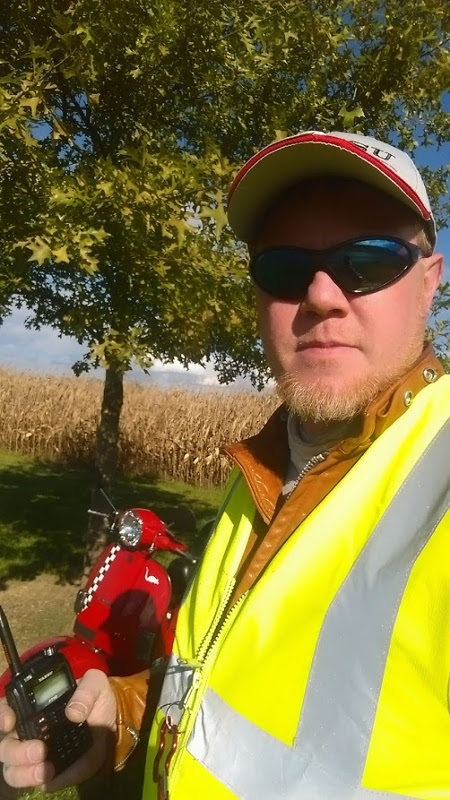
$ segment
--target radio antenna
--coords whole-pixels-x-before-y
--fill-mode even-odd
[[[12,635],[6,615],[1,606],[0,607],[0,636],[5,654],[12,676],[18,675],[21,671],[21,664],[17,649]]]

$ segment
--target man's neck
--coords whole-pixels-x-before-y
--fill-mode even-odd
[[[326,422],[316,422],[305,420],[298,420],[298,429],[301,436],[304,441],[310,444],[331,442],[357,435],[361,425],[361,420],[359,415],[351,420],[337,420]]]

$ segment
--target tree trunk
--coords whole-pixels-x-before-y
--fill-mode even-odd
[[[109,520],[107,516],[111,513],[111,508],[102,492],[112,499],[112,489],[118,462],[119,426],[120,418],[123,402],[123,372],[110,367],[106,371],[100,419],[97,431],[95,463],[95,480],[91,495],[91,509],[104,515],[89,514],[87,542],[84,560],[83,579],[86,579],[93,565],[107,542],[109,530]]]

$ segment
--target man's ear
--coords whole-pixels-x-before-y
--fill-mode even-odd
[[[436,253],[423,259],[424,263],[424,273],[423,277],[424,285],[424,298],[428,308],[431,308],[433,298],[442,280],[444,265],[444,258],[442,254]]]

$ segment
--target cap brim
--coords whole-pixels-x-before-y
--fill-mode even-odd
[[[266,149],[249,161],[243,174],[239,173],[231,188],[228,203],[228,217],[230,225],[239,239],[245,242],[251,241],[258,223],[279,195],[290,187],[309,178],[323,176],[339,176],[356,179],[373,186],[397,199],[431,224],[430,228],[434,242],[435,235],[431,212],[423,204],[408,186],[403,187],[401,179],[387,167],[383,170],[361,149],[339,143],[335,144],[328,141],[296,141],[294,137],[284,141],[283,146]]]

